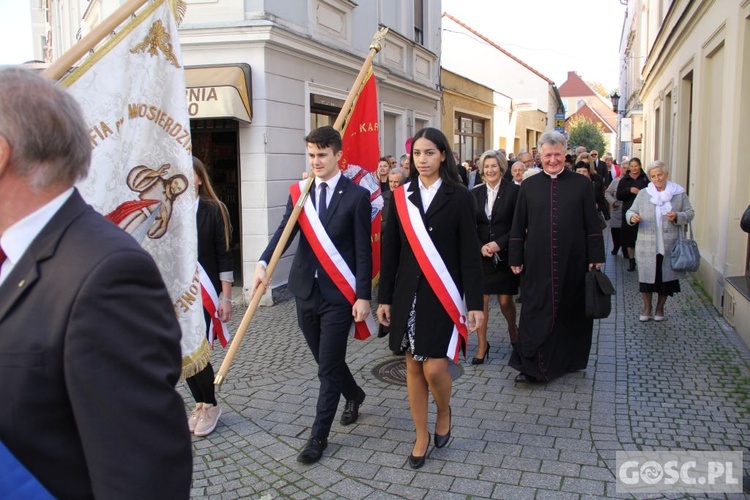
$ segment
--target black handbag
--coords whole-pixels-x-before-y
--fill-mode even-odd
[[[596,268],[592,268],[585,276],[585,310],[586,318],[591,319],[598,319],[607,318],[611,312],[611,298],[616,292],[615,288],[610,280],[606,275]]]
[[[746,232],[750,234],[750,205],[748,205],[747,209],[746,209],[741,218],[740,225],[741,229]]]
[[[701,258],[697,243],[687,235],[683,238],[683,228],[678,228],[679,239],[675,243],[670,253],[670,263],[673,270],[678,271],[684,271],[693,272],[698,270]],[[690,232],[692,236],[692,226],[689,222]]]

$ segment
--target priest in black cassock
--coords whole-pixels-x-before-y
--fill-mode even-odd
[[[567,141],[561,133],[549,132],[542,135],[539,145],[544,173],[528,178],[521,184],[509,241],[509,264],[514,272],[521,275],[521,310],[518,340],[508,364],[521,372],[514,381],[526,382],[549,381],[566,373],[586,369],[592,340],[593,320],[585,318],[584,278],[588,269],[602,266],[604,261],[604,244],[589,180],[584,176],[566,169],[564,164]]]

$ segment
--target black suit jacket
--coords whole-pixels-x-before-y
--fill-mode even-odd
[[[605,161],[601,159],[592,160],[592,166],[594,167],[595,171],[602,179],[606,179],[607,170],[607,166]]]
[[[233,261],[231,253],[227,247],[224,232],[224,225],[219,206],[214,203],[200,200],[196,216],[198,236],[198,261],[204,269],[215,288],[217,295],[222,292],[220,273],[233,271]]]
[[[325,230],[354,275],[356,280],[356,299],[371,300],[372,262],[371,235],[371,208],[369,191],[342,175],[333,191],[323,223]],[[348,302],[321,266],[304,234],[302,234],[290,271],[288,283],[289,291],[300,299],[308,299],[312,293],[315,276],[317,270],[319,288],[325,300],[333,304],[344,304]],[[293,209],[291,195],[287,204],[286,211],[279,226],[259,260],[269,262]],[[299,230],[300,225],[296,224],[285,248],[287,249]]]
[[[0,440],[56,498],[148,499],[189,498],[192,467],[191,443],[182,400],[174,388],[181,374],[180,328],[156,263],[133,238],[87,206],[76,190],[38,235],[0,287],[0,385],[4,400],[0,408]]]
[[[479,240],[482,245],[494,241],[500,248],[500,259],[507,260],[508,254],[508,245],[515,207],[519,191],[519,187],[512,182],[503,179],[500,184],[497,196],[492,208],[491,219],[487,217],[485,209],[487,202],[487,188],[485,184],[475,187],[472,191],[476,204],[476,223]]]
[[[392,197],[392,193],[390,190],[382,193],[383,203],[383,208],[381,212],[381,235],[385,233],[387,222],[387,220],[390,208],[390,201]]]
[[[404,233],[392,197],[390,204],[387,226],[381,245],[381,275],[379,291],[379,304],[391,304],[390,348],[395,351],[401,350],[401,344],[413,299],[416,293],[416,335],[419,342],[414,353],[434,357],[445,357],[453,327],[453,323],[422,274],[420,267]],[[427,210],[424,214],[417,178],[409,184],[398,189],[407,189],[407,195],[419,208],[428,231],[460,293],[465,295],[468,310],[483,310],[483,292],[480,248],[475,225],[474,203],[470,193],[463,185],[443,182]]]

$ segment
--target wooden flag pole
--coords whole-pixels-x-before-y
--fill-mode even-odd
[[[388,32],[388,28],[381,28],[374,37],[370,45],[370,50],[365,60],[341,110],[333,126],[337,131],[341,131],[351,112],[354,103],[360,91],[366,75],[370,71],[374,57],[382,49],[382,40]],[[266,287],[261,283],[253,293],[253,296],[224,359],[215,377],[214,384],[219,387],[225,379],[249,325],[259,305],[261,298],[266,292]],[[269,262],[266,271],[266,278],[270,280],[281,257],[301,211],[305,203],[315,177],[311,174],[302,191],[301,195],[290,216]]]
[[[42,72],[42,76],[48,79],[55,81],[61,77],[82,58],[91,50],[95,48],[100,42],[145,4],[149,0],[128,0],[109,16],[96,26],[76,44],[63,54]]]

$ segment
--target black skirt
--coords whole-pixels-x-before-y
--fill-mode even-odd
[[[623,208],[622,224],[620,232],[620,243],[623,248],[634,248],[636,243],[638,232],[638,224],[632,226],[626,221],[625,216],[625,211]]]
[[[492,258],[483,257],[482,261],[484,280],[484,284],[483,295],[514,295],[518,293],[520,277],[513,273],[506,261],[502,261],[495,265]]]
[[[664,282],[662,278],[662,267],[664,258],[662,254],[657,254],[656,259],[656,270],[655,281],[653,284],[639,282],[639,291],[642,293],[656,293],[660,295],[671,296],[681,291],[680,288],[679,281],[675,280]]]

